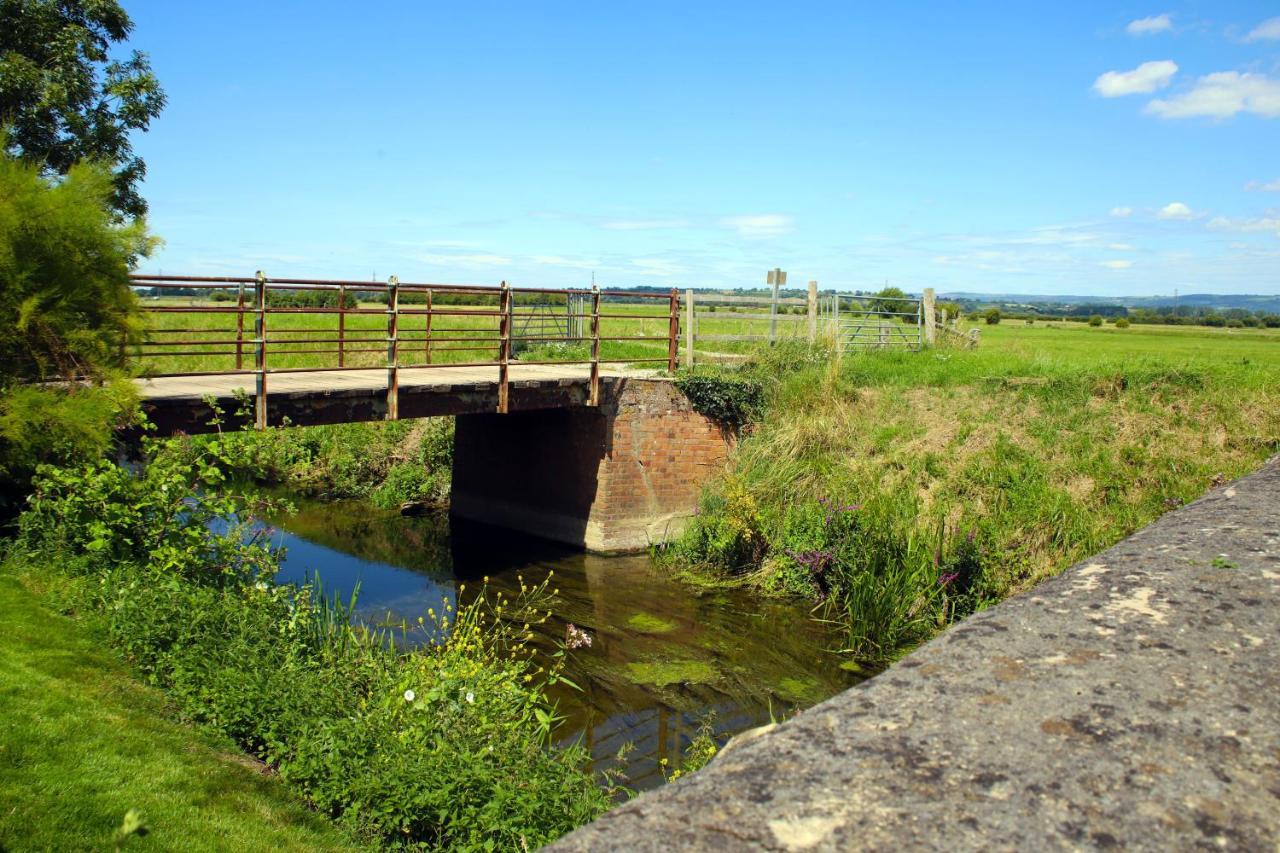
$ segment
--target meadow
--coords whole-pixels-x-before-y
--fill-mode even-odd
[[[983,325],[979,348],[855,353],[837,361],[819,347],[783,346],[757,356],[736,374],[759,382],[765,389],[764,414],[744,434],[725,471],[708,485],[695,523],[663,556],[699,582],[750,585],[765,594],[800,594],[815,598],[822,616],[838,623],[846,635],[845,653],[864,659],[889,658],[974,609],[1015,593],[1112,544],[1166,511],[1196,498],[1212,485],[1249,473],[1280,448],[1280,334],[1273,330],[1145,326],[1092,328],[1083,323]]]

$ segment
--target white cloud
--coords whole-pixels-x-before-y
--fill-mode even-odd
[[[1193,218],[1194,214],[1190,207],[1181,202],[1172,202],[1160,209],[1157,213],[1158,219],[1171,220],[1188,220]]]
[[[1128,217],[1133,213],[1133,209],[1130,207],[1125,207],[1122,206],[1118,207],[1113,207],[1110,211],[1110,215],[1114,217]]]
[[[1114,270],[1123,270],[1131,268],[1134,262],[1130,260],[1108,260],[1100,263],[1100,265],[1106,268]]]
[[[499,255],[479,253],[471,254],[456,254],[424,253],[416,256],[416,260],[428,264],[448,265],[472,267],[493,266],[502,266],[512,264],[511,258]]]
[[[603,223],[602,227],[613,230],[653,230],[685,227],[689,225],[688,221],[683,219],[660,219],[642,220],[614,220]]]
[[[1213,73],[1199,78],[1193,88],[1166,100],[1160,99],[1152,100],[1146,107],[1146,112],[1165,118],[1186,118],[1202,116],[1224,119],[1241,112],[1249,112],[1268,118],[1280,117],[1280,82],[1260,73],[1227,71]]]
[[[740,237],[751,239],[771,238],[783,235],[793,230],[793,221],[791,216],[775,214],[762,214],[725,217],[720,220],[720,224],[736,230]]]
[[[461,240],[429,240],[422,245],[439,248],[476,248],[480,245],[473,241]]]
[[[1160,15],[1147,17],[1132,21],[1126,26],[1126,30],[1130,35],[1139,36],[1153,34],[1173,29],[1169,13]]]
[[[599,270],[602,266],[601,261],[590,259],[578,259],[555,256],[538,255],[531,258],[535,264],[586,270]]]
[[[1116,251],[1133,251],[1136,249],[1133,245],[1125,243],[1112,243],[1107,247]]]
[[[1209,229],[1243,232],[1273,232],[1280,237],[1280,217],[1268,216],[1253,218],[1234,219],[1228,217],[1218,216],[1208,222]]]
[[[1267,182],[1253,181],[1245,185],[1245,189],[1249,191],[1280,192],[1280,179]]]
[[[1168,85],[1178,70],[1177,64],[1170,60],[1144,62],[1132,71],[1108,71],[1098,77],[1093,84],[1093,89],[1104,97],[1116,97],[1133,94],[1145,94],[1153,92]]]
[[[1262,22],[1246,35],[1244,39],[1247,42],[1251,42],[1265,40],[1280,40],[1280,16],[1274,17]]]
[[[687,274],[687,269],[675,262],[665,259],[632,259],[630,264],[648,274],[663,277],[667,277]]]

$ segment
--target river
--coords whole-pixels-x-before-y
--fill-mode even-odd
[[[492,590],[517,591],[517,575],[534,584],[553,572],[558,594],[551,619],[537,627],[544,648],[563,641],[568,622],[591,633],[592,645],[569,651],[565,675],[582,689],[559,685],[552,692],[561,720],[556,735],[564,741],[583,740],[599,769],[618,766],[614,757],[626,742],[634,746],[622,767],[630,787],[644,789],[662,783],[662,774],[679,767],[685,746],[708,720],[719,738],[796,713],[856,682],[862,676],[829,651],[836,639],[799,603],[764,600],[743,591],[698,588],[677,580],[645,556],[601,556],[504,530],[451,522],[443,515],[409,518],[356,501],[317,502],[290,496],[298,512],[272,520],[277,543],[286,549],[279,580],[296,583],[318,574],[327,595],[336,592],[346,598],[359,584],[357,615],[370,622],[404,619],[413,622],[429,608],[455,601],[460,583],[474,591],[480,578],[488,575]]]

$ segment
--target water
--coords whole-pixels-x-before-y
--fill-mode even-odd
[[[718,738],[789,715],[853,684],[860,676],[841,667],[841,660],[827,650],[837,642],[800,604],[764,601],[742,591],[700,590],[674,579],[643,556],[603,557],[496,528],[452,523],[442,516],[407,518],[357,502],[316,503],[292,498],[299,512],[272,520],[287,551],[279,579],[300,582],[318,572],[326,591],[348,595],[359,582],[358,615],[372,622],[405,619],[412,622],[429,607],[440,610],[442,601],[455,602],[459,583],[471,594],[481,576],[489,576],[492,590],[518,591],[517,573],[534,584],[553,570],[560,593],[551,619],[536,628],[545,648],[563,640],[568,622],[590,631],[593,645],[569,652],[565,675],[582,689],[557,686],[552,694],[562,720],[557,735],[564,741],[581,740],[591,751],[598,769],[614,765],[614,757],[624,742],[635,745],[624,766],[629,786],[646,789],[662,782],[661,759],[667,759],[667,772],[679,766],[683,751],[704,720],[710,719]]]

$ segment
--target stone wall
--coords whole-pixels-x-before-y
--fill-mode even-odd
[[[499,525],[605,552],[638,550],[676,535],[695,511],[702,484],[723,465],[733,438],[718,425],[695,411],[670,380],[628,378],[603,382],[601,406],[457,416],[451,510],[458,517]]]
[[[1259,472],[1219,489],[1030,591],[977,614],[949,630],[879,675],[726,752],[697,773],[626,803],[551,846],[557,850],[846,850],[850,849],[1047,850],[1122,848],[1159,851],[1189,849],[1276,850],[1280,832],[1280,464],[1273,460]]]

